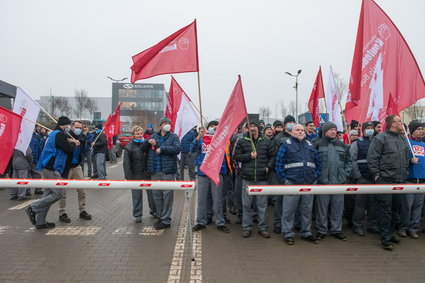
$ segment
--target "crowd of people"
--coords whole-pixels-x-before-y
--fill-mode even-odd
[[[188,179],[198,182],[198,205],[196,223],[191,230],[201,231],[214,221],[219,232],[229,233],[230,214],[234,214],[245,238],[251,237],[253,226],[257,226],[258,234],[265,238],[271,238],[270,230],[280,235],[289,246],[295,243],[295,233],[299,232],[301,239],[317,244],[329,235],[339,240],[347,240],[342,229],[344,217],[356,235],[363,236],[367,233],[380,233],[382,247],[390,251],[399,240],[395,235],[417,239],[420,229],[424,199],[424,194],[295,195],[253,196],[248,194],[246,189],[248,185],[383,184],[424,183],[425,167],[423,125],[415,120],[405,126],[398,115],[386,116],[384,132],[380,122],[368,121],[361,124],[353,120],[347,133],[339,132],[335,123],[326,122],[317,130],[313,122],[298,124],[293,116],[288,115],[284,120],[265,125],[263,121],[254,120],[241,124],[227,144],[220,171],[220,182],[217,186],[200,168],[219,124],[219,121],[210,121],[206,127],[193,128],[180,140],[171,130],[171,120],[166,117],[160,118],[158,131],[154,131],[152,125],[145,131],[139,126],[132,127],[132,139],[124,148],[123,167],[125,180],[185,180],[185,167],[188,172]],[[15,149],[10,164],[10,176],[16,178],[85,179],[84,166],[88,166],[88,177],[106,179],[105,157],[107,153],[107,140],[98,124],[94,130],[64,116],[59,118],[56,127],[48,136],[43,128],[36,128],[26,154]],[[30,204],[25,210],[31,222],[38,229],[53,228],[55,224],[46,221],[47,212],[52,204],[59,201],[59,221],[67,223],[72,222],[66,212],[66,195],[63,189],[35,189],[35,194],[43,194],[42,198]],[[153,227],[158,230],[170,228],[173,203],[173,190],[146,190],[150,215],[157,219]],[[136,223],[142,222],[143,204],[143,190],[132,190],[133,217]],[[85,208],[86,198],[84,189],[78,189],[79,218],[89,220],[93,218]],[[28,189],[11,189],[11,200],[27,200],[30,193]],[[268,210],[273,207],[273,223],[269,223]]]

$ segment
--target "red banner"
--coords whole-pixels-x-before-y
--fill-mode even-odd
[[[320,127],[320,115],[319,100],[320,98],[324,98],[324,89],[322,75],[321,71],[321,67],[319,67],[319,69],[310,97],[308,105],[308,108],[312,116],[312,119],[316,127]]]
[[[238,76],[238,80],[234,88],[224,111],[221,117],[220,122],[214,135],[200,169],[206,175],[217,185],[220,183],[219,173],[225,154],[225,148],[232,135],[244,118],[248,115],[247,113],[243,90],[240,76]]]
[[[175,124],[178,110],[179,110],[182,99],[182,96],[184,92],[183,90],[174,78],[172,75],[169,92],[168,101],[166,108],[165,116],[169,118],[172,121],[171,126],[172,131],[174,131]]]
[[[391,20],[379,6],[373,0],[363,0],[359,22],[349,88],[345,113],[347,121],[356,120],[364,121],[381,120],[385,116],[389,94],[393,94],[398,110],[403,110],[425,96],[425,82],[415,59],[409,47],[400,32]]]
[[[2,107],[0,107],[0,150],[1,154],[0,163],[0,174],[3,174],[12,156],[13,151],[15,147],[21,127],[22,118],[23,117]]]
[[[113,113],[110,114],[107,119],[103,127],[104,132],[107,138],[111,138],[115,136],[120,134],[120,124],[121,126],[120,117],[120,111],[121,103],[120,103]]]
[[[133,61],[131,80],[132,84],[138,80],[149,78],[157,75],[190,72],[194,72],[198,71],[198,63],[196,27],[196,19],[194,22],[174,33],[157,44],[132,57]]]

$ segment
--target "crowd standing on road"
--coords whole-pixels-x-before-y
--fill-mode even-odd
[[[228,143],[220,171],[220,182],[217,186],[200,168],[219,122],[210,120],[206,128],[192,129],[180,140],[171,130],[171,120],[166,117],[160,119],[157,132],[150,123],[146,131],[136,125],[132,130],[132,139],[124,148],[123,168],[126,180],[184,180],[187,166],[190,180],[198,180],[198,207],[196,221],[193,231],[205,229],[214,220],[218,231],[229,233],[227,211],[236,216],[236,224],[240,224],[243,238],[251,237],[254,225],[263,238],[270,238],[268,218],[268,205],[273,207],[273,232],[280,235],[288,245],[294,245],[296,232],[300,233],[301,239],[316,244],[325,239],[328,234],[339,240],[346,241],[347,237],[343,232],[343,219],[346,218],[355,235],[363,236],[367,233],[380,234],[382,248],[389,250],[400,241],[395,235],[417,239],[420,230],[424,204],[424,194],[307,195],[249,196],[246,189],[248,185],[375,184],[425,183],[425,148],[423,124],[415,120],[405,127],[399,116],[391,115],[385,118],[385,131],[381,132],[382,124],[371,120],[363,123],[352,121],[348,133],[342,134],[332,122],[323,123],[317,131],[313,122],[297,124],[295,118],[289,115],[282,121],[275,121],[272,125],[256,120],[241,124]],[[93,132],[79,121],[72,121],[64,115],[58,119],[56,127],[49,135],[43,130],[36,128],[26,154],[15,149],[9,168],[10,176],[16,178],[85,179],[84,169],[87,165],[87,178],[106,179],[107,173],[105,164],[108,142],[99,124]],[[35,194],[44,193],[41,198],[27,206],[25,210],[31,222],[38,229],[52,228],[56,225],[45,220],[51,205],[59,200],[59,221],[67,223],[72,222],[66,212],[66,195],[63,189],[35,189]],[[159,230],[168,228],[172,225],[173,191],[147,191],[150,215],[158,219],[153,228]],[[143,204],[143,190],[132,190],[132,212],[136,223],[142,222]],[[80,218],[89,220],[93,217],[87,212],[85,192],[77,189]],[[28,200],[31,194],[28,189],[11,189],[10,200]]]

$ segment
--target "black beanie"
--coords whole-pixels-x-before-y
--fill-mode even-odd
[[[97,129],[103,130],[102,129],[102,125],[100,124],[98,124],[94,127]]]
[[[210,121],[207,126],[207,130],[210,126],[218,126],[219,122],[215,120],[211,121]]]
[[[355,120],[351,120],[350,125],[350,129],[353,129],[359,125],[359,122]]]
[[[258,127],[259,131],[261,128],[258,120],[251,120],[250,123],[251,126],[253,124]]]
[[[60,126],[69,125],[71,124],[71,120],[67,117],[66,116],[62,116],[58,118],[57,124]]]
[[[324,136],[326,132],[332,128],[338,129],[337,128],[337,127],[335,123],[331,122],[327,122],[323,124],[321,128],[322,128],[322,133]]]
[[[410,122],[408,126],[410,133],[410,134],[414,134],[413,133],[417,128],[422,127],[423,127],[423,124],[421,123],[417,120],[414,120]]]
[[[284,120],[283,126],[284,125],[285,125],[290,122],[292,122],[296,123],[296,122],[295,118],[291,115],[287,115]]]
[[[283,123],[279,120],[275,120],[277,121],[274,121],[273,126],[273,128],[279,127],[279,126],[283,127]]]
[[[362,130],[363,134],[364,132],[367,127],[372,126],[374,129],[374,124],[371,122],[364,122],[362,125]]]

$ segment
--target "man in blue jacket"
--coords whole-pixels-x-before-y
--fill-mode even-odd
[[[314,184],[318,181],[320,174],[320,166],[318,154],[313,144],[307,140],[303,125],[298,124],[293,127],[291,134],[292,137],[281,144],[276,157],[275,165],[275,169],[281,183],[288,185],[296,184],[297,185],[305,185]],[[295,235],[293,231],[296,211],[299,211],[300,216],[301,228],[300,232],[303,239],[313,243],[317,243],[316,239],[312,234],[311,229],[313,202],[313,195],[284,195],[282,205],[282,234],[285,242],[290,245],[294,245],[294,237]]]
[[[74,151],[75,147],[81,145],[78,140],[67,138],[69,137],[65,134],[71,130],[71,122],[69,118],[61,115],[58,120],[55,130],[49,135],[39,160],[37,167],[42,173],[42,177],[45,179],[60,179],[64,176],[60,175],[64,173],[67,161],[68,154],[70,154]],[[43,229],[56,227],[54,223],[50,223],[46,221],[46,216],[51,205],[63,197],[63,188],[44,188],[44,197],[26,207],[25,210],[32,224],[36,226],[37,229]]]
[[[214,134],[218,125],[218,121],[210,121],[207,127],[208,131],[206,134],[205,129],[201,128],[199,134],[192,143],[191,149],[193,153],[197,153],[196,158],[196,163],[198,171],[198,200],[197,223],[193,228],[193,231],[198,231],[205,228],[208,223],[207,210],[208,194],[211,193],[213,204],[213,209],[218,230],[227,233],[230,231],[225,225],[223,205],[223,175],[229,174],[228,173],[225,157],[223,154],[223,160],[220,172],[220,183],[217,185],[200,170],[203,161],[210,145]]]
[[[175,175],[177,171],[177,156],[180,152],[180,142],[177,135],[171,132],[171,120],[166,117],[162,117],[159,122],[160,131],[152,135],[148,141],[150,145],[148,152],[148,171],[151,175],[151,180],[175,180]],[[171,215],[173,203],[173,191],[169,190],[154,190],[153,194],[156,210],[156,214],[159,219],[154,225],[155,230],[159,230],[171,227]]]

